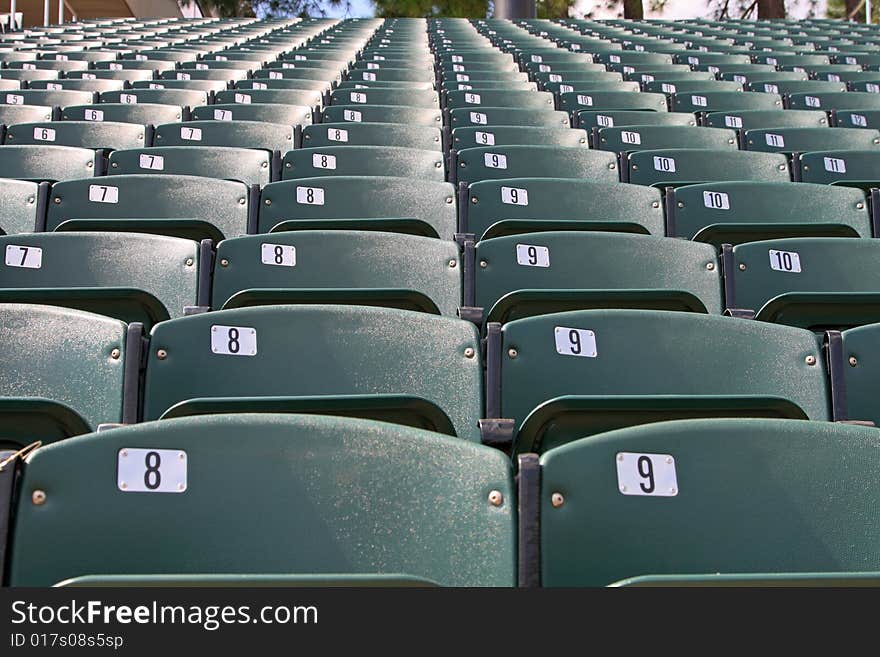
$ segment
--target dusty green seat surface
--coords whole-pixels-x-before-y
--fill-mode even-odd
[[[569,178],[614,184],[619,181],[617,158],[611,153],[578,147],[563,147],[547,145],[497,145],[469,148],[458,151],[455,160],[455,176],[458,181],[472,183],[488,180],[519,178]]]
[[[342,145],[336,146],[295,149],[285,154],[282,164],[282,178],[286,180],[324,176],[379,176],[402,177],[441,182],[445,182],[445,169],[442,155],[439,151],[403,147],[381,146],[358,146]]]
[[[109,160],[109,170],[111,174],[152,174],[161,173],[177,175],[202,176],[212,178],[234,180],[248,184],[266,185],[270,182],[271,172],[270,155],[266,150],[218,146],[165,146],[161,147],[128,149],[111,152]]]
[[[294,147],[294,126],[257,121],[231,121],[205,120],[157,125],[154,138],[154,146],[218,146],[259,149],[286,152]]]
[[[784,155],[775,153],[764,153],[730,150],[674,149],[637,150],[627,156],[629,182],[644,185],[678,185],[716,180],[721,181],[748,180],[772,182],[787,182],[791,180],[788,162]]]

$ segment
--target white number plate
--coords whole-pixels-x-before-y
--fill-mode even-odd
[[[263,243],[261,246],[261,263],[267,265],[273,265],[289,267],[295,267],[296,263],[296,247],[289,245],[281,245],[277,244]]]
[[[626,131],[621,131],[621,138],[623,143],[632,144],[636,145],[641,144],[640,134],[638,132]]]
[[[268,74],[268,79],[276,80],[283,79],[283,73],[280,71],[270,71]]]
[[[362,114],[360,111],[350,110],[343,110],[343,120],[351,122],[362,122]]]
[[[138,100],[136,95],[132,94],[120,94],[120,103],[125,104],[137,104]]]
[[[555,327],[555,342],[557,353],[563,355],[593,358],[597,356],[597,351],[595,335],[593,331],[582,329],[566,327]]]
[[[158,170],[164,170],[164,157],[159,155],[150,155],[142,152],[139,156],[139,166],[141,169]]]
[[[22,246],[16,245],[7,245],[5,253],[5,266],[36,269],[40,269],[42,264],[42,249],[37,247]]]
[[[654,170],[666,172],[676,172],[675,160],[672,158],[657,156],[653,156]]]
[[[213,353],[217,354],[239,356],[255,356],[257,352],[257,338],[256,329],[249,327],[214,325],[211,328],[211,348]]]
[[[232,110],[214,109],[214,120],[223,121],[232,121]]]
[[[334,170],[337,168],[336,163],[336,156],[320,154],[313,154],[312,159],[313,167],[321,169],[330,169]]]
[[[618,490],[624,495],[667,497],[677,496],[678,489],[674,456],[666,454],[645,454],[625,452],[621,452],[616,455]]]
[[[176,79],[179,80],[190,80],[191,78],[190,74],[188,73],[186,73],[180,72],[176,74]]]
[[[725,116],[725,123],[726,127],[731,128],[742,128],[742,121],[741,117],[733,116]]]
[[[329,141],[344,142],[348,142],[348,131],[343,129],[328,129],[327,133],[327,137]]]
[[[471,123],[485,125],[489,122],[486,114],[475,112],[471,112],[469,113]]]
[[[238,104],[250,104],[252,101],[252,97],[247,94],[243,94],[236,93],[234,96],[234,102]]]
[[[810,107],[815,107],[817,108],[821,106],[821,102],[819,98],[811,96],[806,96],[805,101],[806,105]]]
[[[89,201],[93,202],[108,203],[118,203],[118,187],[98,185],[89,185]]]
[[[614,127],[614,122],[613,117],[604,115],[597,115],[596,120],[597,124],[604,127]]]
[[[180,135],[182,140],[201,141],[202,139],[202,131],[200,128],[182,127],[180,131]]]
[[[773,147],[781,148],[785,145],[783,136],[778,134],[766,133],[765,136],[765,140],[767,145]]]
[[[465,102],[471,104],[481,104],[481,96],[478,94],[465,93],[464,98]]]
[[[359,92],[354,92],[350,94],[350,101],[356,103],[362,104],[367,103],[367,95]]]
[[[578,104],[585,106],[593,106],[593,100],[591,96],[579,94],[577,96],[577,100]]]
[[[721,210],[730,210],[729,197],[728,193],[705,191],[703,193],[704,204],[706,208]]]
[[[324,188],[304,187],[298,186],[296,189],[296,201],[301,204],[318,205],[324,205]]]
[[[20,105],[24,104],[24,97],[19,95],[13,94],[6,94],[6,103],[14,105]]]
[[[484,132],[480,131],[475,131],[475,137],[476,143],[484,145],[495,145],[495,137],[493,133]]]
[[[528,205],[528,192],[526,189],[501,186],[501,197],[502,203],[509,204],[520,205],[524,206]]]
[[[846,167],[845,160],[838,158],[823,157],[825,171],[839,173],[846,173]]]
[[[184,493],[187,488],[187,455],[183,450],[162,449],[123,448],[118,451],[117,478],[117,486],[121,492],[161,493]]]
[[[707,101],[706,97],[694,95],[691,98],[691,100],[693,105],[703,107],[707,106]]]
[[[662,83],[661,86],[661,90],[665,93],[675,93],[676,91],[676,87],[674,84],[668,83]]]
[[[104,120],[104,115],[103,111],[99,110],[89,109],[84,110],[84,119],[87,121],[95,121],[100,122]]]
[[[776,84],[766,83],[764,85],[764,89],[765,93],[778,93],[778,87]]]
[[[801,273],[801,265],[798,252],[793,252],[774,250],[769,250],[770,266],[772,270],[794,273]]]
[[[367,72],[363,72],[362,75],[362,79],[366,81],[376,81],[377,78],[375,73]]]
[[[50,141],[54,142],[56,138],[56,131],[53,129],[36,127],[33,131],[33,139],[41,141]]]
[[[516,244],[516,252],[517,264],[524,266],[539,267],[546,268],[550,266],[549,251],[548,247],[534,245],[520,244]]]
[[[507,160],[505,155],[492,153],[484,153],[484,163],[487,168],[507,169]]]
[[[857,114],[851,114],[850,116],[852,124],[858,127],[867,127],[867,123],[866,116]]]

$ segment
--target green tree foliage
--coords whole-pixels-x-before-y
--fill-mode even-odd
[[[201,6],[208,11],[216,11],[220,17],[300,17],[304,18],[325,16],[329,7],[337,8],[350,9],[351,5],[350,0],[200,0]]]

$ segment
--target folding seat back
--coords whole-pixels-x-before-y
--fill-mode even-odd
[[[173,90],[178,90],[199,91],[209,93],[216,93],[228,89],[228,83],[220,80],[185,80],[163,79],[161,80],[148,80],[136,81],[132,83],[132,89]]]
[[[568,113],[559,111],[526,109],[517,107],[489,107],[481,106],[472,108],[457,108],[449,110],[449,118],[446,124],[453,128],[468,126],[493,126],[497,125],[535,127],[571,127]]]
[[[695,116],[683,113],[659,112],[640,110],[582,110],[577,112],[576,123],[578,127],[589,130],[605,127],[623,127],[631,125],[686,126],[697,126]]]
[[[436,150],[422,150],[411,148],[383,146],[343,146],[307,148],[292,150],[285,154],[282,165],[282,176],[283,180],[327,176],[381,176],[404,177],[444,182],[446,178],[442,154]]]
[[[782,97],[778,94],[764,93],[751,93],[732,91],[701,91],[692,93],[687,92],[672,94],[671,111],[682,112],[697,112],[763,110],[783,109]]]
[[[438,107],[425,108],[385,105],[334,105],[323,108],[322,113],[322,123],[359,122],[371,122],[402,124],[417,126],[441,127],[442,121],[442,113]]]
[[[762,585],[767,586],[828,585],[830,580],[866,584],[877,575],[860,575],[858,571],[877,571],[880,566],[874,546],[880,533],[880,520],[869,489],[859,483],[869,476],[877,446],[876,429],[828,423],[765,419],[703,419],[651,424],[612,432],[578,441],[543,454],[540,461],[540,503],[535,499],[536,513],[540,513],[541,556],[525,568],[545,586],[598,586],[649,573],[666,586],[701,578],[709,585]],[[814,483],[796,495],[781,495],[780,491],[797,489],[804,476]],[[635,548],[648,531],[652,537],[652,549]],[[698,532],[694,530],[693,518],[702,518]]]
[[[562,72],[540,71],[532,73],[531,78],[543,87],[545,85],[551,83],[574,84],[580,84],[594,82],[607,82],[622,81],[622,77],[620,73],[614,73],[605,71],[603,66],[600,70],[589,71],[566,71]]]
[[[616,183],[603,183],[573,179],[533,178],[482,181],[469,185],[465,203],[460,203],[459,232],[475,234],[478,240],[513,234],[557,230],[590,230],[643,233],[663,236],[663,213],[660,191],[654,188]]]
[[[818,330],[830,327],[843,328],[880,321],[880,299],[877,292],[880,287],[880,245],[874,240],[844,240],[837,238],[790,238],[740,244],[732,249],[729,257],[732,267],[726,269],[726,306],[739,310],[738,315],[753,313],[757,319]]]
[[[126,84],[121,80],[95,79],[81,79],[68,79],[54,80],[32,81],[27,84],[30,89],[65,90],[88,91],[88,92],[97,93],[114,90],[122,90]]]
[[[207,583],[242,582],[302,585],[514,586],[516,497],[508,460],[496,450],[421,430],[374,421],[312,415],[268,414],[264,415],[225,415],[145,424],[40,448],[24,467],[20,490],[45,487],[52,501],[59,492],[57,513],[46,514],[52,505],[21,504],[16,517],[8,580],[14,585],[48,586],[61,582],[135,584],[167,582]],[[269,459],[248,459],[244,465],[229,458],[243,435],[258,436],[257,452],[275,455]],[[233,494],[228,477],[244,482],[250,492],[269,503],[262,514],[253,514],[251,498]],[[216,521],[219,508],[240,518],[239,530],[231,535]],[[70,542],[62,553],[50,555],[51,537],[70,534]],[[170,512],[185,520],[180,530],[166,535],[163,528]],[[100,529],[131,522],[133,531],[106,533]],[[278,514],[292,521],[266,524],[265,517]],[[401,505],[401,499],[422,499],[423,503]],[[362,495],[370,497],[368,508],[362,505]]]
[[[620,153],[634,150],[671,148],[712,149],[720,150],[729,149],[736,150],[738,145],[736,133],[729,129],[683,126],[655,125],[633,125],[635,126],[599,128],[595,145],[600,149]]]
[[[371,104],[376,105],[416,107],[430,109],[439,107],[439,98],[437,92],[412,89],[403,90],[381,89],[361,89],[359,90],[334,90],[330,97],[330,104],[351,105]]]
[[[215,103],[220,104],[250,104],[254,103],[267,104],[275,104],[304,106],[319,106],[322,101],[322,93],[317,90],[283,89],[258,89],[238,90],[233,89],[215,93]],[[197,104],[202,105],[207,104],[203,102]]]
[[[780,128],[748,130],[744,132],[744,145],[747,150],[790,153],[794,152],[817,151],[832,149],[871,150],[880,148],[880,131],[854,128],[811,128]]]
[[[255,78],[253,79],[236,81],[233,88],[242,90],[253,89],[270,89],[311,90],[325,92],[330,90],[331,84],[329,80],[293,79],[288,78],[278,79]]]
[[[255,121],[293,126],[298,125],[308,125],[312,123],[312,108],[307,106],[267,104],[216,104],[196,107],[192,108],[191,117],[193,121]]]
[[[194,414],[280,410],[369,417],[428,429],[479,442],[477,423],[482,411],[481,371],[478,336],[474,325],[461,320],[392,308],[334,305],[277,305],[233,309],[169,320],[153,327],[145,384],[143,417],[148,420]],[[207,356],[192,346],[201,343],[210,351]],[[197,366],[197,372],[180,379],[183,372]],[[302,376],[290,376],[292,371],[309,372]]]
[[[720,181],[703,184],[679,186],[667,192],[667,235],[716,244],[719,248],[724,242],[733,244],[784,237],[870,237],[872,233],[872,222],[864,192],[858,189],[801,183],[744,181]]]
[[[577,231],[557,231],[498,237],[480,241],[475,248],[475,306],[482,309],[487,322],[505,322],[534,315],[577,309],[609,307],[659,309],[720,313],[722,305],[720,267],[712,246],[697,243],[642,235]]]
[[[827,114],[821,111],[805,110],[780,110],[756,110],[708,112],[705,116],[704,125],[711,127],[719,127],[748,130],[770,128],[828,127],[829,123]]]
[[[454,317],[461,303],[461,265],[456,244],[451,241],[394,233],[366,231],[310,231],[306,230],[225,240],[219,244],[213,291],[213,307],[219,309],[282,303],[327,303],[386,306],[444,315]]]
[[[109,157],[109,173],[113,175],[125,174],[158,173],[178,175],[200,176],[239,181],[249,185],[265,185],[271,181],[271,153],[257,149],[207,146],[172,146],[168,147],[140,148],[114,151]]]
[[[813,80],[783,80],[765,81],[759,80],[754,82],[748,83],[747,88],[751,91],[778,94],[813,93],[844,92],[847,86],[846,83],[840,82]]]
[[[102,176],[100,180],[88,179],[60,182],[53,186],[48,207],[46,231],[104,230],[154,233],[198,239],[210,238],[216,240],[246,234],[248,225],[250,189],[242,183],[193,176],[139,175]]]
[[[143,125],[156,125],[164,123],[178,122],[183,119],[183,109],[179,106],[145,103],[140,104],[100,103],[101,104],[78,105],[69,106],[62,109],[61,114],[61,119],[67,121],[102,121],[128,123]]]
[[[45,210],[48,194],[48,186],[47,182],[41,185],[35,182],[9,179],[0,179],[0,235],[12,235],[18,233],[30,233],[39,229]]]
[[[658,79],[644,84],[644,90],[647,92],[671,94],[676,93],[725,92],[726,91],[739,92],[743,90],[742,84],[734,81],[712,81],[698,80],[672,80]]]
[[[342,145],[363,146],[388,146],[440,151],[442,147],[441,133],[438,128],[419,125],[409,125],[386,123],[323,123],[303,127],[302,144],[304,148]]]
[[[10,69],[3,69],[0,72],[1,79],[21,81],[27,82],[39,80],[57,80],[60,76],[60,72],[52,70],[32,70]]]
[[[22,123],[41,121],[48,121],[52,120],[53,114],[53,108],[48,106],[10,105],[0,104],[0,124],[7,125]]]
[[[0,93],[0,104],[15,105],[29,105],[65,107],[69,105],[88,104],[94,100],[94,93],[85,91],[29,89],[22,89]],[[106,92],[110,93],[121,93],[119,92]]]
[[[85,121],[59,121],[17,124],[7,127],[6,144],[37,145],[47,144],[92,149],[114,149],[144,147],[146,140],[146,126],[130,123],[103,121]]]
[[[496,145],[464,149],[455,153],[453,169],[456,181],[472,183],[487,180],[518,178],[569,178],[590,180],[594,182],[615,183],[619,181],[617,158],[613,154],[580,147],[563,147],[539,145],[520,145],[500,146]]]
[[[455,128],[451,134],[451,147],[456,150],[474,147],[489,146],[537,145],[564,147],[586,147],[588,143],[588,136],[584,130],[532,127],[508,126],[492,126],[491,128],[471,127],[465,127]]]
[[[127,233],[43,233],[0,237],[0,248],[6,253],[5,266],[0,267],[0,299],[5,303],[36,303],[73,308],[119,319],[127,323],[139,322],[148,328],[157,322],[184,315],[184,307],[199,305],[200,248],[197,243],[184,239]]]
[[[580,110],[644,110],[662,112],[667,112],[667,100],[663,94],[649,93],[640,93],[621,91],[612,91],[580,92],[574,91],[560,94],[560,109],[569,112],[576,112]]]
[[[582,82],[568,81],[548,82],[544,84],[543,89],[556,95],[563,93],[573,93],[588,94],[594,92],[636,92],[640,90],[639,82],[614,80],[610,81],[596,81],[592,80]]]
[[[873,110],[880,109],[880,94],[861,92],[848,91],[846,92],[816,92],[794,93],[789,96],[789,108],[794,109],[848,110]]]
[[[825,184],[835,184],[867,188],[877,187],[880,179],[880,154],[872,150],[824,150],[802,153],[799,157],[798,165],[801,181]]]
[[[729,150],[679,149],[663,149],[631,152],[627,157],[629,182],[645,185],[679,185],[718,180],[750,180],[772,182],[786,182],[791,181],[788,162],[785,155]]]
[[[189,89],[151,89],[131,89],[120,91],[103,92],[100,96],[100,103],[140,104],[144,103],[170,105],[182,107],[190,107],[208,104],[208,92]],[[82,101],[67,103],[65,105],[91,104],[91,99]]]
[[[672,60],[676,63],[692,66],[715,66],[732,65],[741,66],[750,64],[751,61],[748,55],[742,54],[730,54],[693,51],[684,51],[674,55]]]
[[[449,183],[381,176],[325,176],[272,183],[263,189],[259,210],[258,232],[264,233],[288,230],[327,229],[375,230],[408,233],[452,239],[456,229],[455,187]]]
[[[48,145],[31,145],[17,146],[7,145],[0,148],[0,177],[39,181],[44,180],[53,181],[92,177],[100,174],[103,164],[99,155],[90,149]]]
[[[247,78],[248,71],[240,69],[230,69],[208,69],[196,70],[192,69],[163,71],[158,78],[164,81],[220,81],[224,83],[232,81],[242,80]]]
[[[349,74],[349,79],[359,81],[365,81],[370,82],[375,81],[384,82],[388,81],[401,82],[434,82],[434,75],[433,71],[422,69],[398,68],[392,68],[385,67],[377,69],[358,71],[351,71]]]
[[[880,110],[842,110],[834,113],[834,125],[839,127],[854,128],[863,128],[876,129],[880,128]]]
[[[617,428],[672,419],[703,417],[770,417],[823,420],[829,419],[828,386],[819,338],[808,330],[713,315],[655,310],[581,310],[526,318],[505,323],[487,349],[487,417],[512,418],[516,429],[516,452],[543,451],[575,439]]]
[[[21,447],[38,440],[46,443],[95,430],[102,423],[134,422],[137,414],[137,366],[131,367],[139,358],[140,327],[134,327],[129,338],[127,325],[118,320],[76,310],[33,304],[0,304],[0,352],[4,366],[0,372],[0,445]],[[29,252],[25,258],[37,255]],[[21,257],[15,248],[15,257]]]
[[[474,92],[465,90],[459,91],[448,91],[445,98],[447,108],[453,109],[471,109],[477,111],[482,107],[495,107],[514,108],[526,110],[554,110],[554,96],[548,92],[489,90]]]
[[[257,121],[231,120],[233,121],[202,120],[167,124],[156,126],[153,143],[157,146],[215,146],[260,149],[285,152],[294,148],[294,126]]]

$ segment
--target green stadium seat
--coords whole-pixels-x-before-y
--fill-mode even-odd
[[[288,230],[333,229],[391,231],[452,239],[456,229],[455,187],[449,183],[391,177],[369,176],[328,176],[276,182],[264,187],[261,197],[257,232],[264,233]]]
[[[761,321],[767,321],[817,330],[833,327],[839,329],[880,321],[880,298],[876,292],[880,287],[880,245],[874,240],[847,240],[832,238],[789,238],[746,243],[732,248],[729,257],[730,266],[725,268],[725,295],[728,308],[737,309],[739,317],[746,313]]]
[[[339,123],[352,122],[405,124],[413,126],[442,127],[442,113],[438,107],[430,108],[384,105],[333,105],[322,109],[322,123]]]
[[[871,492],[865,485],[877,447],[876,429],[828,423],[764,419],[706,419],[650,424],[579,440],[544,454],[540,461],[540,505],[540,561],[527,569],[538,573],[542,586],[597,586],[647,574],[677,578],[702,575],[713,580],[726,576],[736,586],[754,585],[748,573],[764,573],[764,581],[789,577],[783,573],[816,573],[790,577],[805,578],[842,578],[840,586],[877,575],[860,575],[860,571],[878,571],[875,540],[880,528]],[[662,497],[655,502],[634,500],[636,496]],[[648,532],[653,537],[648,550],[641,540]],[[779,491],[796,489],[799,494],[786,496]],[[807,479],[814,485],[800,486]]]
[[[53,116],[53,108],[48,106],[14,105],[8,105],[0,104],[0,124],[9,125],[20,123],[36,122],[41,121],[51,121]]]
[[[208,277],[204,271],[200,272],[200,249],[197,243],[184,239],[127,233],[72,233],[42,233],[0,237],[0,246],[6,254],[5,266],[0,269],[0,300],[4,303],[34,303],[67,307],[116,318],[127,323],[140,322],[148,329],[157,322],[183,315],[185,307],[203,305],[198,298],[199,284],[206,285],[208,281],[199,281],[199,276]]]
[[[380,419],[479,441],[477,423],[482,411],[482,371],[476,327],[462,320],[393,308],[335,305],[278,305],[231,309],[170,320],[156,325],[152,332],[144,391],[143,416],[145,420],[222,412],[313,412]],[[202,341],[212,350],[207,357],[193,347]],[[308,372],[308,376],[291,376],[292,371]],[[205,358],[210,359],[210,368],[205,368]]]
[[[513,107],[487,107],[481,106],[474,108],[458,108],[450,110],[447,125],[453,128],[471,126],[492,126],[501,125],[510,126],[570,128],[570,122],[568,114],[564,112],[548,110],[537,110]]]
[[[460,203],[459,233],[473,233],[479,241],[506,235],[561,230],[592,230],[651,234],[660,236],[664,234],[662,201],[660,191],[654,188],[616,183],[601,183],[576,179],[521,178],[517,179],[483,181],[469,185],[465,202]]]
[[[25,145],[21,146],[5,145],[0,148],[0,177],[37,181],[47,180],[51,181],[68,180],[91,177],[100,174],[103,164],[99,155],[89,149],[65,146],[43,145]]]
[[[271,155],[267,151],[256,149],[209,146],[171,146],[169,147],[139,148],[114,151],[110,154],[108,171],[112,175],[126,174],[159,173],[178,175],[199,176],[239,181],[249,185],[264,185],[270,183],[272,178]]]
[[[350,90],[346,89],[334,90],[330,96],[330,105],[362,105],[366,104],[390,106],[404,106],[430,109],[439,107],[439,98],[436,91],[429,91],[410,89],[403,90],[385,89],[370,89]]]
[[[173,90],[196,91],[208,93],[217,93],[228,89],[228,83],[221,80],[164,80],[152,80],[136,81],[131,84],[133,89],[164,90]]]
[[[746,150],[785,153],[826,150],[831,149],[872,150],[880,148],[880,131],[854,128],[812,128],[789,127],[785,128],[756,129],[746,130],[743,135],[743,145]]]
[[[129,90],[105,92],[100,95],[100,103],[125,104],[155,104],[170,105],[180,107],[192,107],[208,104],[208,93],[204,91],[181,89],[127,89]],[[64,103],[64,105],[72,105],[91,104],[91,99],[74,102]]]
[[[764,93],[753,93],[730,91],[702,91],[693,93],[677,93],[672,95],[671,110],[678,112],[714,112],[723,111],[727,112],[753,110],[766,110],[783,109],[782,97],[778,94]]]
[[[303,127],[302,144],[303,148],[331,146],[346,144],[354,146],[389,146],[441,151],[443,146],[439,128],[419,125],[411,125],[384,123],[322,123]]]
[[[155,233],[194,239],[221,239],[245,234],[249,225],[251,190],[243,183],[192,176],[144,175],[102,176],[100,180],[88,179],[60,182],[53,185],[47,216],[46,231],[72,231],[93,230]]]
[[[214,146],[258,149],[285,152],[295,147],[293,126],[257,121],[235,120],[230,121],[202,120],[164,124],[156,126],[153,143],[157,146]]]
[[[732,181],[719,181],[703,184],[680,186],[667,191],[667,235],[707,242],[718,247],[725,243],[733,244],[784,237],[872,237],[872,218],[865,195],[861,190],[803,183]]]
[[[314,90],[284,89],[260,89],[234,90],[219,91],[215,96],[215,103],[220,104],[275,104],[305,106],[319,106],[322,101],[322,95],[320,91]],[[197,105],[204,105],[206,102],[201,102]]]
[[[665,588],[676,587],[732,587],[739,588],[750,587],[771,588],[775,587],[790,588],[800,587],[807,588],[834,588],[875,587],[880,586],[880,573],[782,573],[760,574],[751,573],[737,574],[661,575],[648,575],[629,578],[607,585],[611,587],[661,587]]]
[[[572,113],[585,109],[593,111],[598,110],[643,110],[661,112],[667,112],[667,100],[663,94],[649,93],[640,93],[621,91],[601,91],[580,93],[576,91],[559,94],[560,109]]]
[[[772,128],[828,127],[829,123],[827,113],[821,111],[807,110],[779,110],[756,110],[708,112],[705,116],[704,125],[711,127],[720,127],[746,130]]]
[[[866,128],[874,130],[880,128],[880,110],[841,110],[833,113],[833,125],[840,127],[851,128]]]
[[[680,93],[685,93],[698,94],[704,92],[739,92],[743,91],[743,86],[741,83],[732,81],[707,81],[699,79],[691,80],[666,80],[661,78],[644,84],[644,90],[648,92],[669,94]]]
[[[634,125],[684,126],[697,126],[695,116],[683,113],[661,112],[638,110],[619,110],[601,111],[583,110],[577,112],[576,122],[578,127],[589,130],[605,127],[622,127]]]
[[[66,90],[85,91],[94,93],[98,93],[115,90],[122,90],[125,85],[124,81],[118,80],[94,79],[61,79],[57,80],[51,80],[31,81],[27,84],[29,89],[60,90]]]
[[[129,328],[122,321],[76,310],[35,304],[0,304],[0,352],[4,366],[0,371],[0,444],[16,449],[39,440],[44,444],[96,430],[100,424],[135,422],[137,413],[137,362],[142,330],[137,324]]]
[[[49,189],[48,183],[39,184],[35,182],[0,178],[0,235],[12,235],[20,233],[30,233],[39,229],[44,215]]]
[[[0,93],[0,104],[13,105],[21,105],[54,106],[65,107],[70,105],[87,104],[92,102],[94,98],[94,93],[85,91],[28,89],[19,90]],[[111,94],[120,92],[105,92]]]
[[[863,110],[880,109],[880,94],[847,91],[849,92],[795,93],[789,96],[788,104],[791,109],[851,110]]]
[[[772,182],[790,181],[789,165],[784,155],[729,150],[679,149],[663,149],[631,152],[627,156],[627,166],[628,182],[645,185],[679,185],[718,180],[750,180]]]
[[[401,147],[379,146],[359,146],[344,145],[339,146],[295,149],[285,154],[282,165],[282,176],[283,180],[327,176],[384,176],[405,177],[442,182],[446,181],[442,154],[436,150],[427,150]]]
[[[509,126],[492,126],[491,128],[471,127],[465,127],[455,128],[451,133],[451,146],[455,151],[473,147],[490,146],[538,145],[564,147],[588,147],[588,136],[585,131],[565,128],[552,128]]]
[[[254,121],[294,126],[299,125],[308,125],[312,123],[312,108],[306,106],[267,104],[217,104],[194,107],[191,112],[192,120],[199,121],[215,120],[220,121]]]
[[[454,317],[461,303],[462,287],[458,249],[454,242],[410,235],[372,231],[305,231],[225,239],[218,248],[213,290],[213,306],[217,309],[284,303],[329,303],[383,306],[434,313]]]
[[[479,111],[483,107],[491,107],[514,108],[524,110],[554,110],[554,96],[548,92],[521,91],[489,90],[479,92],[463,91],[448,91],[445,97],[445,106],[451,110],[460,109]]]
[[[27,123],[8,126],[5,140],[6,144],[37,145],[53,145],[95,149],[118,149],[144,147],[147,138],[145,126],[129,123],[105,121],[52,121],[48,122]]]
[[[139,104],[102,103],[86,105],[74,105],[63,108],[61,112],[61,119],[67,121],[105,121],[137,124],[142,125],[155,125],[182,121],[183,115],[183,109],[178,106],[146,103]],[[21,121],[22,123],[36,121]]]
[[[872,150],[825,150],[801,153],[797,165],[801,181],[825,184],[836,184],[857,187],[870,188],[877,187],[880,182],[880,154]]]
[[[595,144],[599,149],[621,153],[629,151],[645,149],[681,148],[722,150],[727,149],[737,149],[737,134],[730,129],[684,126],[654,125],[635,125],[633,126],[598,128]]]
[[[515,525],[516,504],[510,463],[496,450],[421,430],[368,420],[288,414],[215,416],[149,423],[69,440],[37,450],[22,467],[21,492],[9,564],[9,582],[21,586],[49,586],[63,581],[123,585],[165,584],[347,586],[388,585],[513,586],[516,567]],[[117,463],[131,456],[133,477],[144,478],[151,458],[159,474],[148,482],[122,482]],[[253,438],[253,449],[273,456],[267,459],[232,459],[245,435]],[[49,504],[32,505],[30,490],[46,488]],[[178,531],[166,532],[169,512],[182,521]],[[237,517],[237,531],[230,533],[220,517]],[[149,494],[148,485],[174,493],[183,487],[185,494]],[[248,488],[246,497],[228,484],[231,478]],[[179,454],[185,455],[183,468],[166,459]],[[263,512],[253,514],[253,499],[263,500]],[[65,550],[51,549],[60,536],[65,537]],[[130,526],[130,531],[107,533],[107,527]],[[286,518],[284,522],[265,522],[270,517]]]
[[[539,314],[589,308],[634,308],[679,310],[720,314],[722,309],[720,267],[712,246],[687,241],[632,234],[560,231],[503,236],[480,241],[475,248],[475,306],[483,310],[487,322],[505,322]]]
[[[495,145],[463,149],[453,154],[453,168],[451,172],[457,182],[473,183],[482,181],[515,178],[568,178],[588,180],[594,182],[615,183],[619,181],[617,158],[613,154],[580,147],[561,147],[546,145],[521,145],[499,146]]]
[[[490,324],[487,351],[487,418],[511,418],[516,429],[515,448],[516,452],[542,452],[570,441],[617,428],[672,419],[707,417],[764,417],[829,420],[829,393],[820,339],[808,330],[715,315],[657,310],[614,310],[581,310],[537,316],[511,321],[499,328]]]

